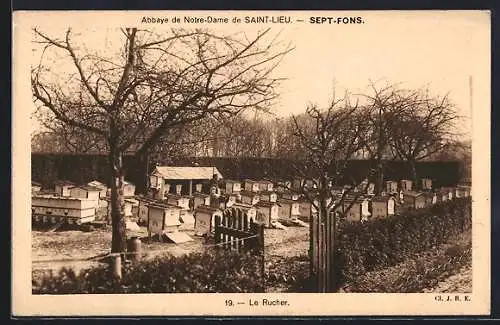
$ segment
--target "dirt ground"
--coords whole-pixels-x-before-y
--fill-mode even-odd
[[[32,251],[33,271],[52,270],[56,271],[63,267],[70,267],[76,270],[98,265],[97,261],[67,261],[71,259],[88,259],[98,255],[104,255],[110,251],[111,239],[111,230],[107,228],[87,232],[79,230],[64,230],[52,232],[32,231]],[[308,245],[308,227],[290,227],[286,230],[270,229],[265,229],[265,244],[266,262],[272,263],[277,257],[294,256],[307,253]],[[129,235],[138,235],[142,241],[142,251],[147,254],[146,259],[165,254],[170,254],[178,256],[187,253],[202,251],[205,245],[211,244],[203,238],[195,236],[193,229],[186,229],[180,230],[191,237],[193,241],[178,244],[167,242],[160,242],[156,237],[149,240],[146,228],[142,226],[139,232],[130,233]]]

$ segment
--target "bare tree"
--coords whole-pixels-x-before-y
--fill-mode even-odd
[[[397,158],[391,149],[391,144],[394,140],[395,133],[392,129],[396,124],[400,114],[406,110],[412,109],[401,90],[394,85],[387,85],[383,87],[377,87],[375,83],[370,81],[371,94],[363,94],[362,96],[368,99],[368,102],[364,108],[363,114],[365,123],[368,123],[365,146],[362,150],[368,154],[368,158],[374,162],[375,168],[375,193],[379,195],[384,189],[384,175],[387,161]]]
[[[398,100],[401,106],[399,110],[398,118],[393,120],[391,127],[392,137],[391,146],[396,156],[401,159],[407,162],[411,176],[416,188],[419,187],[418,177],[416,167],[416,163],[441,151],[452,141],[457,134],[455,128],[455,123],[459,118],[456,109],[446,96],[440,97],[438,96],[432,97],[427,89],[422,90],[399,92],[397,94]]]
[[[321,109],[315,106],[307,107],[306,115],[299,118],[293,116],[294,128],[294,138],[306,155],[295,167],[297,174],[305,179],[313,181],[311,186],[304,182],[299,190],[311,204],[317,214],[319,228],[315,230],[311,227],[311,235],[313,231],[323,232],[321,225],[329,218],[335,228],[338,222],[337,214],[342,215],[352,207],[354,199],[348,206],[344,206],[347,197],[352,195],[352,190],[362,181],[353,179],[349,180],[351,187],[339,195],[334,189],[334,185],[341,184],[348,161],[352,158],[353,154],[365,146],[365,137],[367,130],[367,125],[364,121],[357,103],[353,105],[347,95],[338,101],[335,97],[326,109]],[[311,236],[310,250],[313,245],[313,236]],[[355,200],[361,192],[352,196]],[[331,251],[336,251],[334,246]]]
[[[39,64],[32,69],[31,80],[33,95],[40,108],[50,110],[52,121],[59,121],[69,126],[95,134],[106,140],[111,174],[112,252],[123,252],[126,246],[123,187],[124,175],[122,155],[134,145],[136,155],[146,157],[153,146],[171,129],[210,116],[219,120],[236,114],[248,108],[267,110],[277,97],[276,88],[281,79],[273,76],[273,72],[285,54],[292,50],[289,46],[281,44],[274,38],[269,39],[270,29],[266,30],[249,39],[244,35],[217,35],[205,30],[188,30],[174,29],[161,34],[135,28],[121,29],[121,46],[107,49],[114,53],[107,56],[74,44],[74,33],[69,28],[62,38],[55,38],[35,29],[35,42],[43,46],[43,54]],[[72,69],[54,79],[54,72],[63,61]],[[49,51],[56,52],[57,60],[43,60]]]

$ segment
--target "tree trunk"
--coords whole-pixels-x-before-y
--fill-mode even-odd
[[[136,184],[137,192],[138,193],[146,194],[149,187],[149,153],[146,151],[135,157],[135,160],[137,165],[137,169],[139,172],[135,179]]]
[[[420,186],[419,185],[417,173],[416,168],[416,163],[414,160],[410,160],[409,162],[411,175],[413,184],[412,188],[415,190],[418,190]]]
[[[379,160],[377,163],[376,168],[376,176],[375,189],[375,193],[376,195],[380,195],[385,189],[384,188],[384,166],[383,162]]]
[[[126,248],[126,235],[125,212],[125,203],[123,191],[124,180],[123,169],[122,153],[118,152],[116,148],[110,148],[109,162],[111,170],[112,181],[111,182],[111,210],[112,232],[112,247],[111,249],[112,253],[117,253],[124,252]]]

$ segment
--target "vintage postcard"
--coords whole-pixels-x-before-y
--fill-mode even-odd
[[[16,316],[226,316],[488,315],[490,311],[490,11],[115,11],[21,12],[13,12],[13,118],[12,313]]]

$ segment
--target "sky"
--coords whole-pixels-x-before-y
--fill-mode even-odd
[[[303,112],[309,103],[325,105],[330,101],[334,84],[337,95],[347,90],[352,93],[367,93],[370,80],[379,83],[396,83],[405,88],[428,87],[432,93],[440,96],[447,94],[457,108],[458,113],[466,118],[461,124],[462,131],[470,135],[472,128],[472,110],[485,104],[480,100],[481,96],[489,95],[489,15],[481,13],[456,12],[371,12],[334,13],[335,16],[362,16],[366,23],[359,25],[346,25],[310,24],[306,21],[313,13],[291,14],[292,18],[303,17],[306,22],[271,27],[274,34],[278,33],[282,42],[290,42],[295,50],[286,56],[275,72],[276,76],[287,77],[279,89],[281,97],[272,111],[280,117]],[[88,48],[101,48],[106,44],[112,44],[113,32],[108,29],[119,27],[121,20],[98,21],[89,28],[83,18],[70,20],[74,32],[86,36],[82,39]],[[62,37],[68,25],[61,18],[56,25],[49,16],[45,19],[36,20],[38,27],[50,36]],[[244,31],[250,35],[269,26],[241,24],[237,26],[206,26],[222,32]],[[34,45],[31,62],[38,62],[40,53]],[[473,94],[469,90],[469,77],[473,80]],[[35,120],[32,127],[38,128]]]

